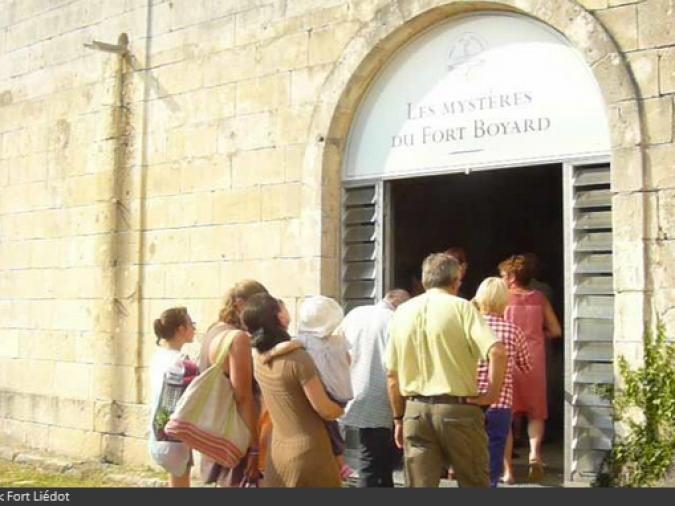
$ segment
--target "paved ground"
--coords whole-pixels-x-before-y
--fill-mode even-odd
[[[166,485],[165,474],[146,468],[129,468],[117,465],[93,462],[73,462],[31,450],[21,450],[0,445],[0,487],[160,487]],[[515,471],[518,482],[514,487],[557,487],[563,485],[562,451],[561,444],[544,446],[544,457],[547,464],[547,473],[543,483],[535,485],[527,483],[527,455],[525,449],[517,449],[520,454],[515,460]],[[396,486],[400,487],[404,486],[404,477],[401,469],[395,473]],[[442,480],[440,487],[457,487],[456,481]],[[353,478],[345,485],[353,487],[357,483]],[[195,479],[192,486],[199,487],[204,485]]]

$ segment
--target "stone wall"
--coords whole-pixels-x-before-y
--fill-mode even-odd
[[[613,161],[617,235],[617,325],[626,353],[638,356],[642,320],[659,315],[675,332],[675,293],[673,100],[675,96],[675,32],[672,0],[503,1],[494,4],[432,0],[222,0],[96,0],[0,0],[0,211],[0,437],[62,454],[136,463],[146,462],[147,366],[155,346],[151,323],[166,306],[187,305],[202,332],[215,317],[224,292],[237,278],[259,278],[295,312],[297,301],[306,293],[338,294],[339,162],[354,107],[374,72],[402,42],[425,26],[459,12],[487,7],[518,10],[555,25],[592,61],[610,108],[615,149]],[[127,56],[84,46],[95,40],[118,45],[122,32],[129,36]]]

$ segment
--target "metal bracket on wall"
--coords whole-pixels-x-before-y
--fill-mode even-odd
[[[129,41],[128,36],[125,32],[119,35],[117,44],[112,44],[99,41],[95,40],[90,43],[85,43],[84,46],[90,49],[93,49],[101,51],[114,53],[124,55],[128,52],[128,45]]]

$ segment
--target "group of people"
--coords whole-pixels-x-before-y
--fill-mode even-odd
[[[442,474],[451,469],[460,486],[496,486],[500,479],[513,483],[511,422],[514,411],[527,415],[530,441],[530,478],[538,481],[543,475],[541,446],[547,414],[544,336],[559,337],[561,329],[545,295],[528,287],[532,271],[525,256],[513,256],[499,265],[501,277],[486,278],[471,301],[458,296],[465,269],[451,251],[429,255],[422,266],[423,293],[411,299],[407,290],[390,290],[379,303],[355,308],[346,315],[335,300],[319,295],[306,298],[300,306],[296,337],[289,335],[290,317],[285,305],[257,281],[244,280],[231,287],[217,321],[205,331],[196,368],[202,372],[216,361],[223,338],[229,334],[232,343],[222,371],[231,383],[238,412],[250,431],[249,449],[236,467],[228,469],[202,455],[201,474],[203,481],[225,487],[257,482],[266,487],[338,487],[353,471],[344,460],[345,442],[337,420],[358,442],[358,485],[362,487],[392,487],[396,448],[402,449],[407,485],[414,487],[438,486]],[[155,321],[155,332],[161,345],[151,363],[153,401],[157,403],[165,377],[177,360],[189,360],[181,354],[182,345],[193,341],[196,327],[185,308],[170,308]],[[167,466],[171,486],[189,486],[192,457],[189,447],[177,466]],[[159,463],[160,444],[150,434],[150,452]]]

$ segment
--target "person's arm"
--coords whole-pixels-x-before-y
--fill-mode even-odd
[[[387,376],[387,385],[388,395],[394,419],[394,438],[396,446],[401,450],[403,447],[403,418],[405,411],[405,398],[401,395],[397,373],[396,371],[388,371]]]
[[[562,331],[559,322],[551,305],[549,301],[544,298],[544,329],[547,336],[551,338],[558,338],[562,336]]]
[[[473,404],[485,405],[489,405],[494,403],[498,400],[506,369],[507,359],[507,354],[506,349],[502,342],[497,341],[489,348],[488,355],[488,388],[486,392],[474,397],[469,398],[469,402]]]
[[[252,353],[249,336],[244,332],[239,332],[235,337],[231,346],[228,359],[229,375],[238,411],[249,429],[250,433],[250,441],[249,446],[251,450],[248,455],[246,474],[249,478],[255,479],[258,475],[258,444],[257,423],[258,415],[253,392],[253,374]]]
[[[328,396],[323,385],[320,380],[318,373],[303,383],[303,390],[312,407],[324,420],[331,421],[336,419],[342,416],[344,410],[340,405],[332,401]]]
[[[261,354],[261,359],[263,363],[268,363],[274,358],[279,356],[290,352],[303,347],[303,343],[298,340],[293,339],[285,342],[279,343],[269,350]]]

